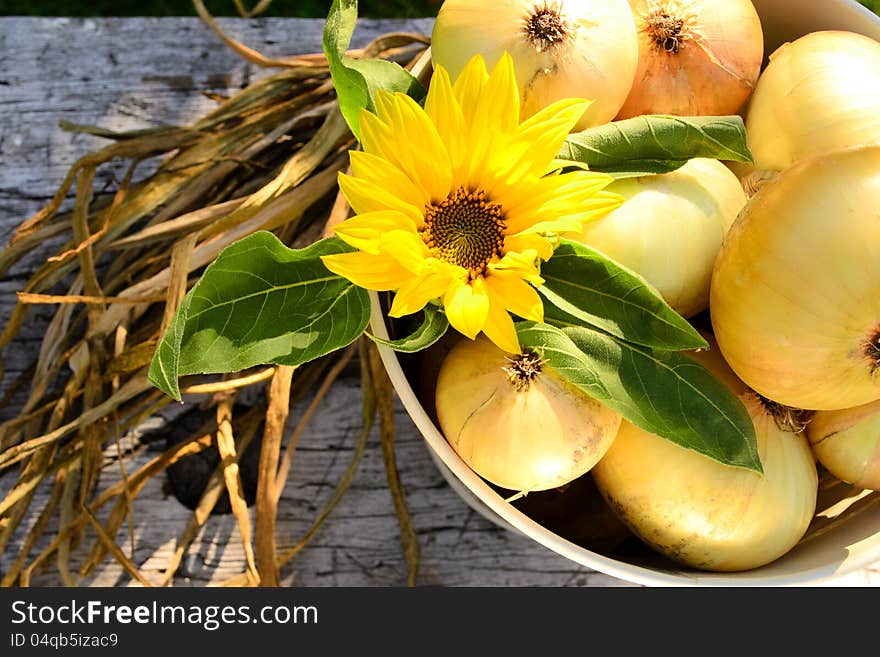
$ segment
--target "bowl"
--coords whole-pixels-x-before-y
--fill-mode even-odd
[[[663,558],[629,534],[604,505],[587,475],[563,490],[535,493],[516,501],[475,474],[451,448],[436,424],[431,393],[443,348],[442,341],[429,352],[406,356],[379,344],[379,353],[404,408],[425,439],[431,455],[447,482],[471,508],[498,525],[523,535],[575,563],[635,584],[651,586],[808,586],[839,577],[880,562],[880,492],[864,491],[828,477],[821,479],[815,518],[801,541],[782,557],[760,568],[734,573],[714,573],[690,569]],[[765,39],[765,58],[783,43],[815,30],[836,29],[858,32],[880,41],[880,18],[853,0],[752,0],[761,18]],[[387,339],[392,332],[385,314],[386,300],[372,291],[371,329],[378,337]]]

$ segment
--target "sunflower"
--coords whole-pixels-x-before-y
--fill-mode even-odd
[[[559,100],[521,123],[520,102],[512,58],[505,54],[489,74],[482,56],[472,58],[453,85],[447,72],[438,66],[432,76],[424,108],[403,93],[377,92],[374,113],[363,109],[359,117],[361,150],[350,152],[351,173],[339,175],[339,187],[356,215],[336,226],[335,234],[358,251],[322,258],[328,269],[369,290],[396,291],[388,315],[398,317],[415,313],[436,299],[442,304],[451,327],[473,340],[481,331],[507,353],[521,352],[511,313],[527,320],[543,321],[543,304],[535,288],[543,283],[538,265],[552,256],[555,236],[582,229],[583,222],[600,217],[621,204],[621,197],[602,190],[612,179],[604,174],[582,170],[563,172],[556,157],[566,137],[590,103],[584,99]]]

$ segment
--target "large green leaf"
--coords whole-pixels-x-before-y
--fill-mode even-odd
[[[319,256],[351,251],[349,247],[336,238],[324,239],[302,250],[288,249],[271,232],[259,231],[225,248],[181,303],[152,361],[149,373],[150,382],[174,398],[180,399],[178,378],[187,374],[236,372],[260,364],[301,364],[346,346],[363,333],[369,318],[370,306],[368,292],[326,269]]]
[[[665,173],[677,169],[690,159],[699,157],[752,163],[753,157],[747,145],[745,128],[741,116],[704,116],[686,117],[666,115],[646,115],[599,126],[569,135],[558,156],[561,160],[572,160],[588,165],[591,170],[606,172],[619,178]]]
[[[323,48],[329,64],[332,79],[338,98],[341,112],[354,135],[359,138],[359,114],[362,107],[374,111],[373,97],[378,89],[403,92],[419,100],[424,96],[425,90],[419,81],[397,63],[378,59],[356,59],[346,55],[357,20],[358,6],[357,0],[334,0],[325,22],[323,36]]]
[[[550,260],[542,265],[541,275],[546,282],[537,289],[552,305],[545,305],[546,319],[565,319],[573,317],[625,340],[658,349],[679,350],[703,348],[708,344],[689,323],[667,304],[657,290],[638,274],[613,261],[602,253],[576,242],[562,240]]]
[[[371,339],[396,351],[407,353],[412,353],[420,351],[429,347],[443,337],[449,327],[449,323],[445,313],[439,306],[429,303],[423,310],[423,319],[420,325],[407,336],[394,340],[386,340],[371,334],[367,334]]]
[[[728,465],[762,471],[753,423],[741,401],[722,383],[703,366],[679,352],[659,351],[633,345],[593,329],[577,326],[561,328],[530,322],[516,325],[521,345],[541,353],[548,365],[571,383],[641,428]]]

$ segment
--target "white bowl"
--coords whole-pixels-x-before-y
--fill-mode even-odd
[[[437,427],[414,389],[420,382],[408,379],[398,353],[380,345],[381,357],[402,403],[416,426],[420,430],[439,469],[449,483],[472,508],[499,525],[527,536],[551,550],[581,565],[636,584],[656,586],[759,586],[810,585],[848,574],[880,561],[880,493],[869,493],[841,484],[820,490],[816,519],[798,545],[778,560],[759,568],[738,573],[712,573],[688,569],[661,558],[646,548],[622,556],[611,551],[589,549],[552,531],[504,499],[501,494],[473,472],[456,454]],[[880,18],[853,0],[752,0],[760,15],[765,37],[765,57],[783,43],[815,30],[836,29],[858,32],[880,41]],[[371,327],[377,336],[387,339],[388,333],[378,294],[371,293],[372,306]]]

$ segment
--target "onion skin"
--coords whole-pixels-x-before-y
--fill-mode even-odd
[[[880,140],[880,43],[861,34],[839,31],[817,31],[781,46],[771,55],[768,65],[761,75],[745,115],[747,138],[757,169],[782,170],[802,158]]]
[[[621,417],[562,379],[546,366],[524,390],[518,390],[512,385],[504,368],[511,364],[507,354],[486,339],[480,337],[475,340],[463,339],[451,350],[441,365],[436,392],[436,409],[440,426],[450,444],[470,468],[495,485],[515,491],[538,491],[558,487],[586,473],[608,449],[620,425]]]
[[[614,118],[628,94],[637,67],[638,47],[634,22],[626,0],[559,0],[549,5],[559,7],[569,26],[570,38],[553,47],[542,48],[527,39],[523,29],[524,20],[535,10],[549,4],[538,0],[445,0],[439,9],[432,32],[431,55],[433,63],[444,66],[454,81],[471,56],[481,52],[490,70],[506,50],[512,56],[521,97],[521,117],[525,119],[558,99],[576,97],[593,101],[575,128],[579,130],[605,123]]]
[[[617,118],[623,119],[645,114],[706,115],[727,115],[736,113],[747,101],[759,77],[763,56],[763,34],[758,14],[750,0],[629,0],[636,23],[639,43],[639,64],[631,90]],[[690,37],[681,40],[677,52],[671,52],[655,43],[649,21],[658,10],[683,20]]]
[[[818,481],[814,459],[805,436],[781,430],[752,392],[739,382],[714,349],[689,355],[706,366],[740,396],[751,416],[756,430],[758,450],[764,471],[763,475],[745,469],[724,465],[624,421],[612,446],[591,473],[603,496],[635,534],[654,549],[678,562],[700,570],[734,572],[758,567],[774,561],[795,546],[805,533],[815,513]]]
[[[740,378],[760,394],[785,406],[813,410],[835,410],[853,407],[880,399],[880,376],[876,375],[880,346],[877,342],[880,324],[880,224],[876,202],[880,195],[880,146],[866,146],[799,161],[762,187],[750,200],[728,232],[714,268],[710,291],[710,318],[722,354]]]
[[[807,428],[807,435],[816,458],[832,475],[843,481],[864,489],[880,490],[880,400],[863,406],[835,411],[824,411],[815,413]]]
[[[594,248],[640,274],[657,289],[667,302],[684,317],[692,317],[708,308],[710,283],[713,266],[725,234],[748,199],[736,176],[728,167],[716,160],[695,158],[671,173],[615,181],[606,189],[624,196],[624,204],[604,217],[586,224],[582,233],[568,236]]]

